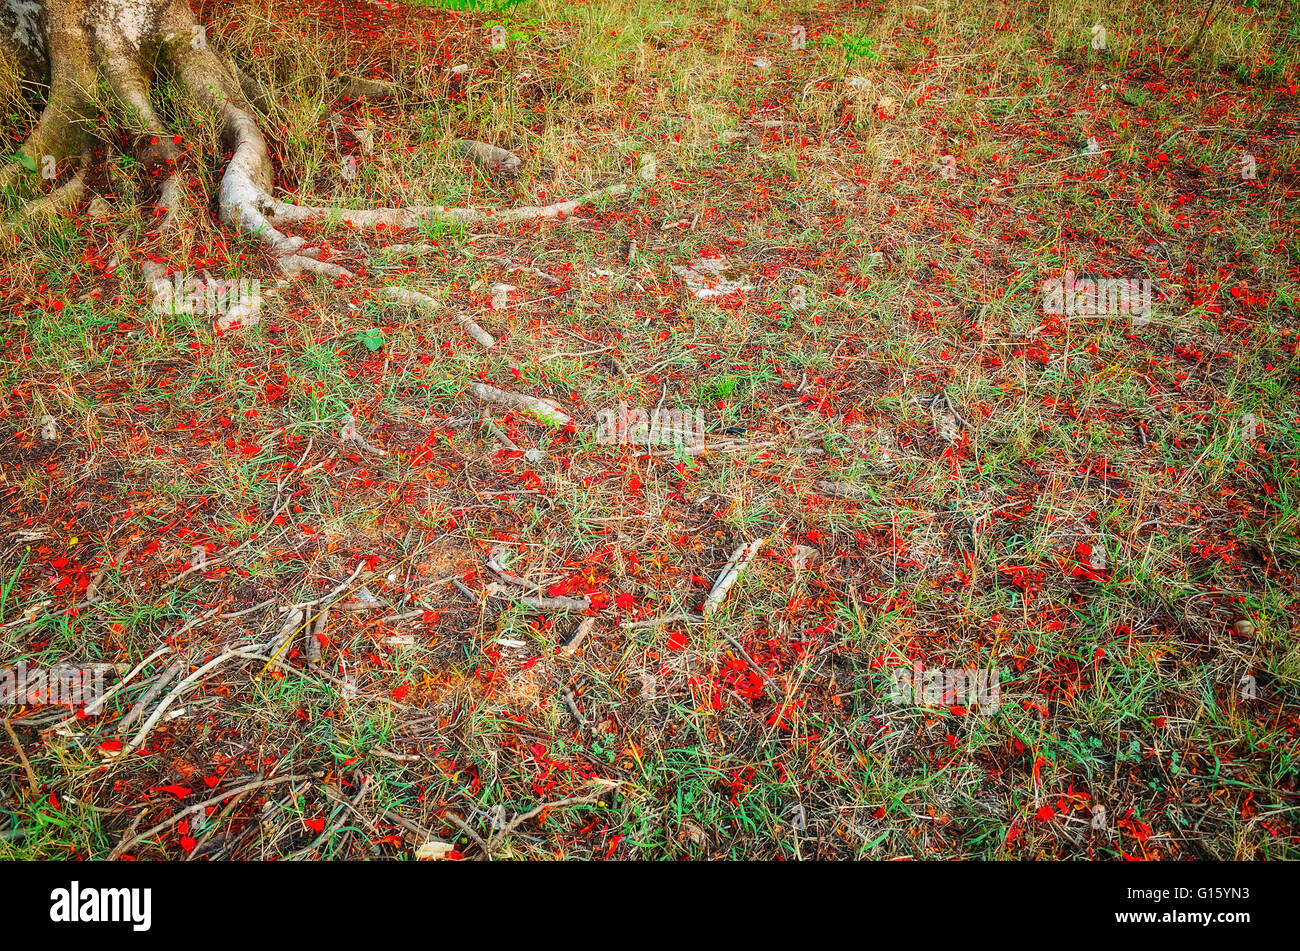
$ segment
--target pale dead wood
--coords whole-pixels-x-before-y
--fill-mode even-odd
[[[232,797],[245,794],[261,788],[278,785],[288,782],[296,782],[322,778],[326,773],[318,771],[310,773],[271,778],[255,781],[225,792],[195,804],[189,805],[173,816],[146,831],[123,839],[110,853],[107,859],[112,860],[119,858],[137,844],[175,825],[195,810],[218,804]]]

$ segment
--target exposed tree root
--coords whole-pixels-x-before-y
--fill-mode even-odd
[[[523,163],[520,158],[507,150],[485,143],[472,140],[457,140],[457,148],[479,167],[510,177],[516,177]]]
[[[334,263],[303,254],[290,253],[283,255],[276,260],[277,265],[286,277],[294,277],[304,273],[318,274],[332,280],[341,279],[348,279],[355,276],[352,272]]]
[[[285,274],[313,273],[337,280],[353,276],[349,270],[327,259],[329,255],[281,229],[294,224],[341,225],[356,229],[413,230],[427,223],[505,223],[570,216],[582,203],[625,192],[624,184],[611,185],[571,200],[546,205],[504,209],[456,208],[434,205],[399,208],[341,209],[293,204],[274,198],[271,162],[249,98],[265,98],[265,91],[235,64],[206,46],[189,42],[200,28],[184,0],[129,0],[130,14],[111,5],[86,10],[72,0],[46,0],[50,93],[47,107],[22,150],[28,161],[10,164],[0,174],[0,185],[14,185],[23,178],[24,165],[83,153],[94,112],[89,92],[102,75],[111,89],[118,117],[137,135],[137,153],[148,170],[171,172],[163,183],[158,203],[163,213],[156,232],[164,236],[179,230],[185,192],[182,180],[173,170],[180,152],[150,99],[150,74],[154,66],[143,51],[152,51],[159,67],[170,67],[195,101],[219,118],[223,145],[232,153],[219,185],[217,207],[221,221],[266,245]],[[457,146],[475,163],[501,173],[516,174],[523,162],[509,151],[481,142],[460,140]],[[32,204],[24,213],[68,210],[85,190],[84,164],[72,181]],[[393,96],[399,88],[379,81],[358,80],[346,91],[365,96]],[[485,348],[495,340],[468,318],[461,318],[462,327]],[[411,291],[406,297],[388,294],[426,308],[432,301]]]
[[[41,117],[19,151],[26,159],[27,168],[15,161],[0,171],[0,189],[14,188],[27,171],[41,167],[50,159],[58,164],[85,151],[89,140],[88,130],[95,117],[90,95],[97,79],[84,29],[73,25],[80,22],[74,0],[47,0],[46,37],[50,75],[49,93]]]
[[[543,206],[528,206],[497,210],[471,207],[451,208],[439,205],[398,208],[351,209],[295,205],[271,199],[269,206],[264,206],[265,219],[275,225],[325,223],[342,223],[363,230],[382,228],[397,230],[413,230],[427,223],[459,224],[510,223],[528,220],[561,218],[571,215],[582,205],[603,197],[620,195],[626,193],[626,185],[618,183],[585,194],[574,199]]]
[[[165,179],[160,190],[158,207],[164,212],[156,230],[161,235],[168,235],[179,228],[187,193],[183,178],[178,174],[172,174]]]
[[[581,205],[603,196],[624,194],[627,186],[617,183],[571,200],[548,205],[499,210],[437,206],[418,206],[407,208],[341,209],[293,204],[273,198],[269,156],[265,142],[232,67],[209,50],[193,50],[182,53],[178,67],[180,77],[192,95],[221,116],[223,142],[233,152],[220,186],[218,205],[222,221],[258,239],[276,255],[280,267],[288,274],[310,271],[334,278],[350,277],[350,271],[306,251],[303,238],[288,236],[281,228],[296,224],[343,224],[359,229],[413,230],[428,222],[467,224],[490,221],[503,223],[569,216]],[[509,152],[481,143],[469,143],[472,153],[506,168],[517,168],[519,160]]]
[[[730,589],[749,565],[766,540],[764,536],[751,543],[744,543],[737,547],[727,564],[707,596],[702,609],[702,615],[707,618],[721,607]]]
[[[135,137],[135,150],[144,167],[162,179],[151,246],[139,267],[151,284],[166,278],[166,248],[185,235],[186,175],[176,166],[183,152],[150,98],[154,73],[167,71],[199,109],[213,117],[229,157],[217,189],[216,210],[221,223],[260,242],[284,275],[312,274],[336,281],[354,278],[353,272],[333,260],[330,249],[286,232],[294,226],[358,230],[416,230],[427,224],[490,225],[570,217],[585,203],[626,193],[626,184],[614,183],[569,200],[543,205],[499,209],[434,205],[352,209],[294,204],[274,197],[272,162],[251,101],[268,101],[268,92],[229,59],[191,37],[203,35],[185,0],[120,0],[86,5],[83,0],[41,0],[46,16],[50,91],[47,105],[23,147],[23,159],[0,170],[0,185],[15,185],[50,156],[56,164],[80,155],[77,172],[65,183],[21,208],[19,218],[70,212],[85,192],[90,163],[89,142],[97,113],[91,94],[102,78],[112,94],[109,110]],[[567,427],[573,419],[554,402],[475,382],[469,392],[480,401],[512,407],[551,427]],[[516,175],[524,162],[509,151],[480,141],[458,140],[455,146],[474,164],[507,177]],[[379,291],[385,297],[430,313],[442,310],[436,299],[417,291],[390,286]],[[210,663],[178,684],[127,746],[137,749],[171,700],[211,668]],[[494,347],[497,339],[466,314],[454,315],[464,332],[485,349]],[[369,97],[397,95],[397,87],[375,81],[356,81],[345,92]],[[582,610],[586,602],[545,599],[534,593],[535,608]],[[13,230],[0,223],[0,237]]]
[[[516,393],[481,383],[473,383],[469,390],[476,398],[485,402],[501,404],[526,413],[546,424],[559,427],[568,426],[572,419],[559,405],[553,401]]]
[[[91,157],[90,152],[85,152],[79,159],[77,170],[70,179],[47,194],[25,204],[12,222],[0,223],[0,239],[8,240],[16,237],[22,222],[36,219],[57,217],[66,213],[78,204],[85,192]]]
[[[383,289],[384,296],[412,306],[419,307],[429,312],[436,312],[439,308],[437,301],[427,295],[394,286],[388,286]],[[496,342],[495,338],[467,315],[459,314],[456,319],[463,329],[477,342],[486,349],[492,348]]]
[[[346,98],[379,100],[400,98],[405,91],[401,86],[391,82],[363,77],[349,77],[344,79],[339,92]]]

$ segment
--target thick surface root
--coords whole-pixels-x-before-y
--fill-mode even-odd
[[[79,203],[86,189],[88,175],[91,163],[91,153],[87,151],[81,155],[76,171],[70,179],[47,194],[24,205],[18,217],[14,221],[0,224],[0,239],[9,240],[17,237],[19,224],[36,219],[56,217],[70,211]]]
[[[471,207],[451,208],[439,205],[399,208],[348,209],[319,206],[300,206],[272,199],[266,209],[266,219],[275,225],[340,223],[362,230],[386,229],[397,230],[413,230],[429,223],[457,224],[508,223],[536,219],[556,219],[572,215],[580,206],[603,197],[620,195],[626,192],[626,186],[618,183],[585,194],[574,199],[543,206],[528,206],[497,210]]]

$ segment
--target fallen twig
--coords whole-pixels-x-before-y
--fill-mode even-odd
[[[235,657],[257,657],[266,645],[258,645],[251,655],[248,651],[252,645],[246,645],[241,647],[228,649],[181,681],[171,690],[128,744],[121,750],[122,754],[129,754],[139,747],[172,702],[193,685],[205,674]]]
[[[484,588],[484,595],[513,601],[518,604],[542,610],[555,610],[585,612],[591,609],[590,599],[582,599],[559,596],[554,597],[520,594],[508,587],[492,582]]]
[[[691,623],[704,623],[704,617],[686,612],[679,612],[654,618],[637,621],[624,621],[623,626],[629,629],[637,629],[661,626],[666,624],[682,622]]]
[[[307,773],[266,779],[252,782],[232,790],[227,791],[196,804],[188,805],[173,816],[144,832],[122,841],[109,853],[108,860],[115,860],[141,841],[169,828],[197,810],[218,804],[234,796],[244,794],[260,788],[291,782],[322,778],[326,773],[320,772]]]
[[[185,664],[184,660],[178,660],[160,675],[120,722],[116,728],[119,732],[124,732],[132,726],[144,713],[161,692],[178,676],[184,668]]]
[[[550,809],[560,808],[571,805],[589,804],[597,802],[604,796],[605,792],[584,796],[572,797],[541,805],[513,819],[498,832],[494,833],[488,840],[487,845],[490,850],[501,839],[509,835],[518,827],[527,821]]]
[[[22,746],[21,742],[8,717],[3,720],[6,731],[14,745],[14,746],[24,771],[30,788],[35,798],[40,799],[41,795],[38,780]]]
[[[581,621],[572,637],[564,644],[563,651],[566,656],[572,656],[594,627],[596,619],[593,617],[586,617]]]

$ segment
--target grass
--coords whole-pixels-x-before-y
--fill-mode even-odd
[[[1295,13],[1282,4],[1226,9],[1183,57],[1204,9],[1124,1],[1106,6],[1107,50],[1089,47],[1098,12],[1085,4],[731,5],[540,1],[473,11],[367,6],[367,33],[349,4],[217,12],[210,35],[270,91],[264,114],[281,186],[303,202],[521,204],[566,198],[620,177],[633,187],[561,224],[436,229],[369,257],[363,236],[342,234],[339,259],[365,276],[340,287],[303,279],[280,288],[259,249],[200,220],[176,265],[272,287],[258,326],[222,335],[202,316],[155,315],[133,256],[151,194],[111,131],[99,192],[112,208],[42,225],[0,263],[8,327],[1,351],[4,531],[0,547],[0,657],[36,664],[107,661],[124,674],[168,645],[100,714],[53,729],[68,711],[13,706],[11,722],[38,779],[34,792],[20,767],[0,771],[0,858],[105,857],[138,827],[178,821],[127,851],[141,858],[408,857],[429,837],[455,843],[457,855],[526,858],[1295,858],[1297,556],[1297,156]],[[283,606],[330,590],[364,561],[373,606],[332,612],[322,666],[308,667],[301,638],[280,659],[229,662],[201,678],[132,755],[116,755],[124,714],[180,655],[190,673],[233,644],[267,639]],[[1064,271],[1153,280],[1159,299],[1146,327],[1121,314],[1044,314],[1040,286]],[[704,410],[709,452],[641,451],[596,439],[597,413],[620,405]],[[1001,671],[997,710],[901,703],[890,695],[893,670],[913,664]],[[593,596],[595,626],[568,650],[580,617],[462,596],[448,577],[479,593],[497,546],[515,573],[555,594]],[[577,422],[562,433],[494,407],[493,421],[521,450],[501,450],[466,390],[476,380],[558,400]],[[749,275],[755,290],[719,300],[692,299],[669,267],[720,254]],[[628,624],[697,610],[737,544],[769,539],[718,613],[702,623]],[[396,307],[373,292],[387,282],[423,290],[500,338],[484,352],[450,320]],[[167,116],[185,131],[199,202],[213,197],[216,141],[176,97]],[[516,183],[471,170],[449,145],[457,135],[499,143],[528,159]],[[339,101],[320,77],[384,77],[413,91],[401,104]],[[190,812],[185,807],[258,777],[308,776]],[[16,141],[30,117],[0,83],[8,134]],[[339,441],[348,413],[382,456]],[[217,563],[176,583],[198,547]],[[489,306],[496,283],[514,285],[505,311]],[[505,52],[486,42],[494,22],[511,30]],[[635,177],[643,154],[655,155],[656,179]],[[788,49],[793,24],[807,26],[806,49]],[[1240,178],[1243,149],[1257,161],[1257,179]],[[508,820],[577,797],[516,826]]]

